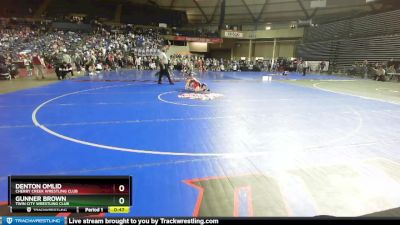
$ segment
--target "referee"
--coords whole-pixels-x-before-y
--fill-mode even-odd
[[[163,76],[167,76],[168,79],[170,84],[172,85],[174,84],[171,79],[170,75],[168,71],[168,58],[165,52],[166,50],[166,46],[164,46],[161,50],[160,55],[159,53],[159,58],[160,70],[159,75],[158,84],[161,84],[161,81]]]

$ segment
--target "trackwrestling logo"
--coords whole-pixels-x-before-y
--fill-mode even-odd
[[[7,217],[5,221],[7,225],[17,225],[24,224],[22,225],[35,224],[47,224],[60,225],[64,225],[64,218],[54,217]]]

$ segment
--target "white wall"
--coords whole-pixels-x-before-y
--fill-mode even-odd
[[[272,58],[273,54],[273,45],[274,47],[273,41],[253,41],[252,46],[252,52],[251,57],[263,57],[268,59]],[[295,51],[296,41],[277,41],[275,52],[275,58],[282,57],[289,58],[295,56]],[[249,56],[249,41],[238,41],[233,48],[233,54],[234,58],[247,57]]]
[[[190,52],[201,52],[203,53],[208,52],[208,43],[204,42],[205,43],[201,42],[189,42],[189,48]]]

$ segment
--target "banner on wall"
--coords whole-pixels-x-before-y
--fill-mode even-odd
[[[197,42],[214,43],[221,43],[224,41],[220,38],[207,38],[193,37],[179,36],[175,36],[174,39],[176,41],[182,41]]]
[[[224,37],[227,38],[243,38],[244,36],[245,35],[241,32],[235,31],[224,31]]]

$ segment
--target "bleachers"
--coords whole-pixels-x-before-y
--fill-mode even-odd
[[[317,28],[308,28],[306,32],[303,43],[297,46],[297,55],[306,60],[326,60],[336,65],[336,69],[344,71],[356,62],[360,63],[366,59],[371,63],[387,61],[392,58],[399,59],[400,55],[400,22],[400,10],[399,10],[347,20],[322,25]]]
[[[400,10],[393,11],[377,14],[362,17],[353,19],[346,20],[325,24],[315,27],[311,27],[307,29],[304,38],[304,42],[311,42],[327,40],[333,40],[347,38],[353,38],[362,37],[400,33],[400,23],[397,22],[400,21]]]
[[[371,63],[386,61],[392,58],[398,59],[400,55],[400,33],[395,35],[389,35],[352,39],[344,39],[333,41],[328,41],[308,43],[298,45],[298,55],[306,60],[325,60],[334,61],[339,69],[344,69],[349,67],[355,63],[353,62],[361,62],[366,59]]]
[[[158,23],[165,23],[171,26],[180,26],[187,22],[186,13],[179,11],[168,10],[159,8],[155,8],[147,5],[140,5],[124,4],[122,8],[121,22],[125,23],[140,24],[149,25],[153,24],[154,25],[158,25]]]
[[[33,17],[33,16],[35,12],[39,7],[42,4],[43,0],[28,0],[30,1],[22,0],[0,0],[0,17],[12,17],[27,18]],[[29,9],[31,9],[31,12],[29,12]]]
[[[89,18],[104,18],[111,21],[115,19],[116,13],[119,10],[118,16],[119,22],[130,24],[154,24],[158,25],[158,22],[166,23],[170,25],[181,25],[185,22],[186,14],[183,12],[157,8],[147,5],[132,4],[130,1],[113,1],[91,0],[57,0],[50,3],[47,10],[49,17],[61,17],[72,13],[79,14],[85,14]],[[92,10],[95,5],[96,10]]]
[[[44,0],[0,0],[0,17],[33,18],[41,18],[43,16],[48,19],[62,22],[69,15],[81,15],[85,17],[84,24],[95,19],[100,19],[101,21],[116,22],[121,22],[127,24],[134,24],[153,25],[158,26],[159,23],[166,23],[170,27],[178,27],[187,23],[187,19],[186,12],[161,8],[146,4],[136,4],[126,0],[104,1],[106,0],[52,0],[48,1]]]
[[[90,0],[58,0],[56,1],[52,1],[49,5],[47,9],[47,17],[62,17],[71,13],[76,14],[84,14],[91,18],[98,18],[98,17],[102,18],[113,19],[115,15],[116,4],[110,1]],[[93,5],[96,5],[96,10],[93,10]]]
[[[342,47],[338,49],[338,54],[337,62],[341,65],[345,66],[350,65],[355,61],[361,61],[365,59],[372,63],[386,61],[390,60],[392,58],[398,58],[400,55],[400,34],[395,35],[390,35],[371,37],[347,40],[340,45]]]

